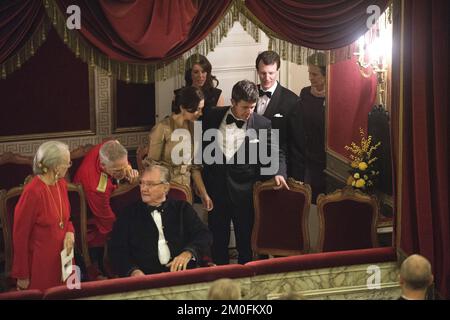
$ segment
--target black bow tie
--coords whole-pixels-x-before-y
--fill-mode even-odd
[[[270,99],[272,95],[273,94],[269,91],[264,91],[260,89],[259,90],[259,97],[261,97],[265,95]]]
[[[229,113],[226,119],[226,124],[232,124],[234,122],[238,128],[242,128],[245,123],[245,121],[243,120],[239,120],[234,117],[230,114]]]
[[[157,211],[161,213],[164,212],[164,203],[160,204],[162,205],[156,206],[147,205],[150,212],[152,212],[156,210]]]

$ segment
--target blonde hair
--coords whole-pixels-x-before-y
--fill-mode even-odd
[[[33,162],[33,171],[36,175],[40,174],[44,174],[53,169],[64,162],[63,156],[68,154],[70,158],[70,152],[68,146],[64,143],[57,141],[49,141],[40,145],[35,155]]]
[[[209,290],[208,295],[208,300],[241,300],[241,292],[240,285],[234,281],[230,279],[220,279],[213,282]]]

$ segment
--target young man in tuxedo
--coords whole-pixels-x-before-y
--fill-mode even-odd
[[[270,132],[271,126],[270,120],[253,112],[257,103],[259,94],[256,84],[247,80],[242,80],[235,84],[232,90],[232,107],[213,108],[206,112],[203,119],[203,140],[209,142],[204,142],[203,157],[203,175],[206,187],[214,203],[214,209],[209,213],[208,222],[209,228],[213,235],[212,256],[216,264],[229,264],[228,247],[230,236],[230,222],[233,221],[237,247],[239,255],[238,262],[242,264],[252,260],[251,239],[254,218],[253,203],[253,186],[256,181],[273,177],[277,183],[277,188],[288,187],[285,180],[286,169],[280,161],[277,132]]]
[[[280,148],[282,152],[281,162],[283,162],[283,167],[287,169],[288,175],[291,176],[291,169],[302,167],[303,158],[301,154],[296,154],[294,158],[291,157],[288,141],[287,124],[288,119],[295,110],[299,107],[298,102],[298,97],[295,93],[281,85],[277,80],[279,75],[280,62],[280,56],[274,51],[264,51],[257,56],[256,61],[256,69],[260,80],[259,91],[259,97],[256,108],[257,114],[262,115],[271,121],[272,128],[279,129],[280,139]],[[295,159],[296,163],[294,167],[291,162]],[[299,148],[295,148],[294,151],[298,153]]]

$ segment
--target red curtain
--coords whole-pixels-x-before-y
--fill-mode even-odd
[[[380,8],[382,13],[387,6],[388,0],[323,0],[319,1],[315,0],[281,0],[277,1],[269,0],[245,0],[245,4],[249,11],[267,27],[280,37],[294,44],[310,48],[324,50],[340,48],[350,44],[356,40],[368,30],[366,23],[371,14],[366,12],[367,8],[371,5],[376,5]]]
[[[21,49],[23,45],[30,37],[42,22],[45,16],[45,11],[41,1],[17,0],[4,0],[0,2],[0,65],[4,62],[20,49]]]
[[[395,160],[400,163],[396,178],[401,179],[401,186],[397,192],[397,199],[401,198],[398,208],[401,218],[399,246],[406,254],[419,253],[425,256],[431,261],[438,291],[443,298],[450,298],[450,250],[449,187],[450,181],[449,160],[449,141],[450,135],[449,120],[449,26],[448,22],[449,0],[416,1],[404,0],[404,15],[403,82],[403,103],[394,103],[392,112],[393,116],[394,144],[404,151],[400,155],[396,147]],[[394,86],[393,96],[399,95],[400,86]],[[394,47],[398,54],[399,47]]]
[[[81,10],[81,34],[88,42],[110,58],[123,62],[145,63],[167,61],[173,60],[196,45],[208,35],[220,21],[230,4],[231,0],[218,1],[200,0],[173,0],[169,1],[151,0],[136,0],[122,1],[102,0],[98,1],[84,0],[56,0],[64,13],[68,5],[77,4]]]

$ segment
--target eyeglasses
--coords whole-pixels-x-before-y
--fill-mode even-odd
[[[113,174],[117,173],[121,173],[126,170],[128,169],[128,165],[121,168],[117,169],[111,168],[113,169],[109,169]]]
[[[144,181],[140,180],[139,183],[142,188],[149,188],[163,184],[165,184],[167,183],[162,181],[158,182],[152,182]]]

